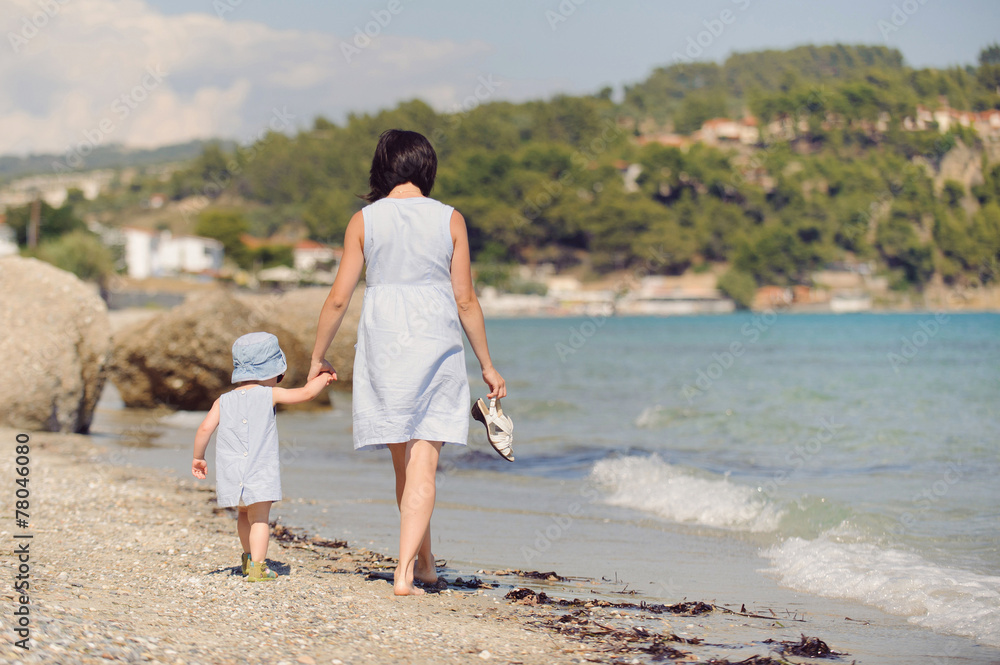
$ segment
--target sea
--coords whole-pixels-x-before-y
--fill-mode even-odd
[[[489,447],[480,424],[472,420],[469,447],[446,446],[442,454],[432,535],[435,555],[447,561],[447,574],[487,576],[497,570],[553,571],[574,581],[548,593],[673,603],[686,598],[805,620],[801,632],[827,634],[858,662],[1000,663],[1000,313],[907,313],[805,314],[768,311],[705,316],[494,319],[486,322],[491,353],[509,388],[501,406],[515,423],[514,463],[503,460]],[[285,500],[275,505],[271,516],[316,534],[395,554],[399,522],[388,451],[352,451],[350,394],[334,392],[332,410],[279,413]],[[190,480],[190,448],[203,413],[125,410],[112,385],[104,392],[91,433],[115,463],[151,466]],[[471,350],[466,350],[473,397],[487,394]]]

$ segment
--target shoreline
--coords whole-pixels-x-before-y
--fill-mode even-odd
[[[524,576],[524,571],[443,571],[450,588],[418,598],[395,598],[381,571],[393,562],[374,551],[308,536],[279,524],[274,530],[267,560],[281,575],[275,583],[247,584],[235,570],[240,550],[229,512],[214,506],[214,489],[152,469],[94,463],[102,447],[88,436],[29,433],[31,498],[30,651],[22,651],[9,639],[0,648],[0,658],[29,663],[165,662],[176,663],[278,662],[297,663],[423,662],[468,662],[472,659],[523,664],[670,658],[735,663],[755,656],[756,663],[781,662],[780,650],[794,647],[804,634],[843,652],[829,636],[811,634],[818,627],[791,612],[766,614],[694,600],[673,606],[651,605],[625,594],[620,600],[558,599],[560,578],[552,572]],[[5,624],[19,601],[12,590],[7,590]],[[11,543],[16,530],[11,514],[1,533]],[[13,454],[0,464],[10,478],[13,474]],[[13,442],[18,431],[3,429],[2,437]],[[563,580],[579,587],[580,579]]]

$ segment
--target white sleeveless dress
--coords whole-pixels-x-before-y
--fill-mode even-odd
[[[384,198],[362,209],[364,221],[364,255],[366,263],[366,286],[358,331],[353,381],[353,435],[355,448],[375,448],[416,439],[466,445],[468,436],[470,395],[461,327],[451,281],[452,240],[449,227],[453,208],[428,197],[398,199]]]
[[[216,479],[218,507],[233,507],[242,503],[248,505],[263,501],[279,501],[282,497],[280,477],[279,440],[276,423],[272,389],[264,386],[247,386],[237,388],[220,396],[220,423],[216,433]]]

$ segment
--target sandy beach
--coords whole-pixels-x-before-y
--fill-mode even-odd
[[[16,646],[17,611],[24,599],[9,586],[4,594],[2,661],[32,663],[150,662],[155,663],[447,663],[492,662],[517,663],[649,662],[667,657],[706,662],[728,653],[731,661],[766,663],[786,645],[799,642],[802,626],[795,616],[755,617],[696,602],[640,609],[625,596],[620,604],[603,600],[552,601],[540,590],[546,583],[509,576],[511,582],[488,589],[467,589],[446,573],[450,588],[417,598],[395,598],[385,578],[393,563],[366,549],[318,539],[271,540],[268,561],[281,574],[275,583],[247,584],[236,571],[240,551],[229,512],[214,508],[212,487],[147,469],[94,463],[101,450],[88,436],[31,433],[29,444],[30,525],[17,525],[9,509],[3,524],[4,556],[15,574],[19,566],[14,546],[30,542],[27,630],[29,651]],[[0,430],[10,452],[0,465],[9,482],[10,505],[14,500],[16,430]]]

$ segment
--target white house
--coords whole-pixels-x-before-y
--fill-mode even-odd
[[[13,229],[4,222],[2,214],[0,217],[0,256],[4,256],[8,255],[17,254],[19,250],[16,240],[16,235]]]
[[[294,266],[296,270],[307,273],[315,271],[318,265],[327,266],[339,262],[344,250],[332,248],[311,240],[303,240],[296,243],[293,247],[293,254]]]
[[[182,273],[199,273],[219,271],[222,267],[224,252],[222,243],[215,239],[193,236],[181,236],[175,237],[168,231],[157,232],[151,230],[132,227],[123,227],[126,268],[130,277],[141,279],[149,277],[170,276]]]

